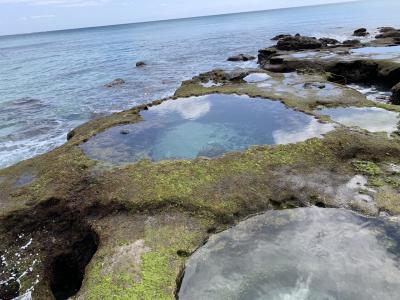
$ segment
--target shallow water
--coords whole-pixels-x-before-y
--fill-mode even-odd
[[[391,133],[395,132],[399,130],[400,114],[398,113],[379,108],[373,107],[367,108],[349,107],[344,108],[329,108],[318,110],[318,114],[327,115],[333,120],[346,126],[353,127],[358,127],[367,130],[371,132],[384,132]]]
[[[205,96],[170,100],[141,113],[145,121],[134,124],[115,127],[97,135],[81,146],[87,155],[94,159],[117,163],[124,163],[131,162],[146,158],[156,161],[168,159],[191,159],[199,156],[216,157],[230,151],[239,151],[247,149],[250,145],[279,144],[295,143],[314,137],[319,137],[333,129],[333,125],[319,123],[315,118],[288,108],[279,102],[258,98],[250,98],[246,96],[214,94]]]
[[[400,268],[398,263],[400,255],[400,224],[361,216],[349,211],[336,209],[304,208],[284,211],[271,211],[242,222],[237,226],[214,236],[189,259],[179,294],[181,300],[192,299],[224,299],[319,300],[355,300],[374,299],[397,300],[400,293]]]
[[[375,102],[388,104],[391,102],[391,98],[392,94],[390,90],[386,88],[379,86],[373,85],[351,84],[347,86],[356,90],[365,95],[367,99]]]
[[[242,63],[226,62],[227,57],[241,53],[256,54],[258,49],[271,45],[270,38],[279,33],[300,33],[319,37],[327,36],[343,40],[348,39],[356,27],[368,27],[370,33],[376,27],[385,25],[400,26],[398,15],[400,1],[375,1],[269,11],[244,14],[126,25],[16,36],[0,37],[0,168],[48,151],[65,142],[67,132],[87,120],[172,94],[182,81],[200,73],[215,68],[253,67],[256,62]],[[105,88],[104,85],[116,78],[124,78],[127,84],[114,88]],[[135,68],[135,61],[144,60],[148,65],[143,68]],[[28,99],[36,99],[40,103],[33,105]]]
[[[371,55],[400,55],[400,46],[394,46],[390,47],[370,47],[358,48],[351,51],[352,54]]]
[[[253,83],[265,81],[271,78],[271,76],[265,73],[252,73],[250,74],[244,78],[244,82],[245,81],[248,83]]]

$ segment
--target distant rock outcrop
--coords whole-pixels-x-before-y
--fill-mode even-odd
[[[309,37],[297,35],[295,36],[290,36],[282,38],[278,41],[276,48],[279,50],[284,50],[289,51],[296,50],[317,49],[321,48],[323,47],[323,43],[319,40],[314,37]]]
[[[228,61],[236,62],[241,61],[248,61],[253,60],[256,58],[253,56],[244,54],[240,54],[238,55],[232,56],[228,58]]]
[[[136,67],[142,67],[146,66],[146,63],[143,61],[139,61],[137,62],[136,63]]]
[[[112,87],[120,86],[126,83],[125,80],[121,79],[122,78],[118,78],[109,83],[104,86],[109,88],[113,88]]]
[[[353,34],[353,36],[360,37],[364,37],[369,35],[369,34],[366,28],[360,28],[356,30],[355,30]]]

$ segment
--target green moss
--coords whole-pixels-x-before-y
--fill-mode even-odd
[[[357,160],[353,162],[353,165],[356,171],[361,173],[365,175],[372,176],[377,176],[382,174],[382,171],[379,166],[374,163],[370,161],[365,161]]]
[[[130,299],[151,300],[155,299],[166,300],[173,300],[177,277],[186,259],[177,254],[179,250],[191,253],[195,248],[203,237],[203,234],[199,231],[194,231],[184,226],[174,226],[169,225],[156,228],[148,228],[145,232],[145,244],[150,250],[141,255],[139,281],[134,274],[125,272],[117,273],[116,270],[109,275],[102,276],[103,271],[102,264],[98,263],[91,269],[90,274],[91,279],[87,283],[85,298],[94,300],[101,299],[112,299],[119,300]],[[102,260],[107,259],[104,256]]]
[[[385,178],[385,182],[390,185],[394,188],[400,188],[400,177],[396,176],[393,176]]]

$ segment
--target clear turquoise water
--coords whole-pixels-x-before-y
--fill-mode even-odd
[[[313,117],[286,107],[281,102],[257,98],[250,98],[246,96],[212,94],[207,96],[186,98],[166,101],[161,104],[141,113],[144,121],[135,124],[118,126],[109,129],[95,136],[81,146],[87,155],[94,159],[119,164],[132,162],[142,159],[149,159],[156,161],[171,159],[191,159],[201,156],[210,158],[219,156],[230,151],[239,151],[247,149],[250,145],[279,144],[285,144],[298,142],[315,137],[320,137],[334,128],[331,124],[321,124]]]
[[[149,23],[115,26],[14,36],[0,37],[0,167],[4,167],[25,159],[45,152],[65,142],[68,131],[94,117],[122,110],[135,105],[172,94],[182,81],[204,71],[219,67],[224,68],[251,65],[225,62],[228,56],[239,53],[256,54],[258,49],[271,45],[270,37],[283,32],[335,37],[343,40],[347,38],[356,27],[365,26],[371,29],[383,25],[400,26],[398,14],[400,7],[399,1],[369,1],[357,3],[290,9]],[[107,89],[103,85],[119,77],[124,78],[128,83],[121,88]],[[134,66],[137,60],[145,60],[149,66],[139,69]]]

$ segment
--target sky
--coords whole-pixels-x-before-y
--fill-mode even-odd
[[[0,35],[45,31],[107,25],[180,18],[238,12],[262,10],[309,5],[315,5],[328,3],[347,2],[348,0],[234,0],[203,0],[199,1],[193,0],[0,0]]]

